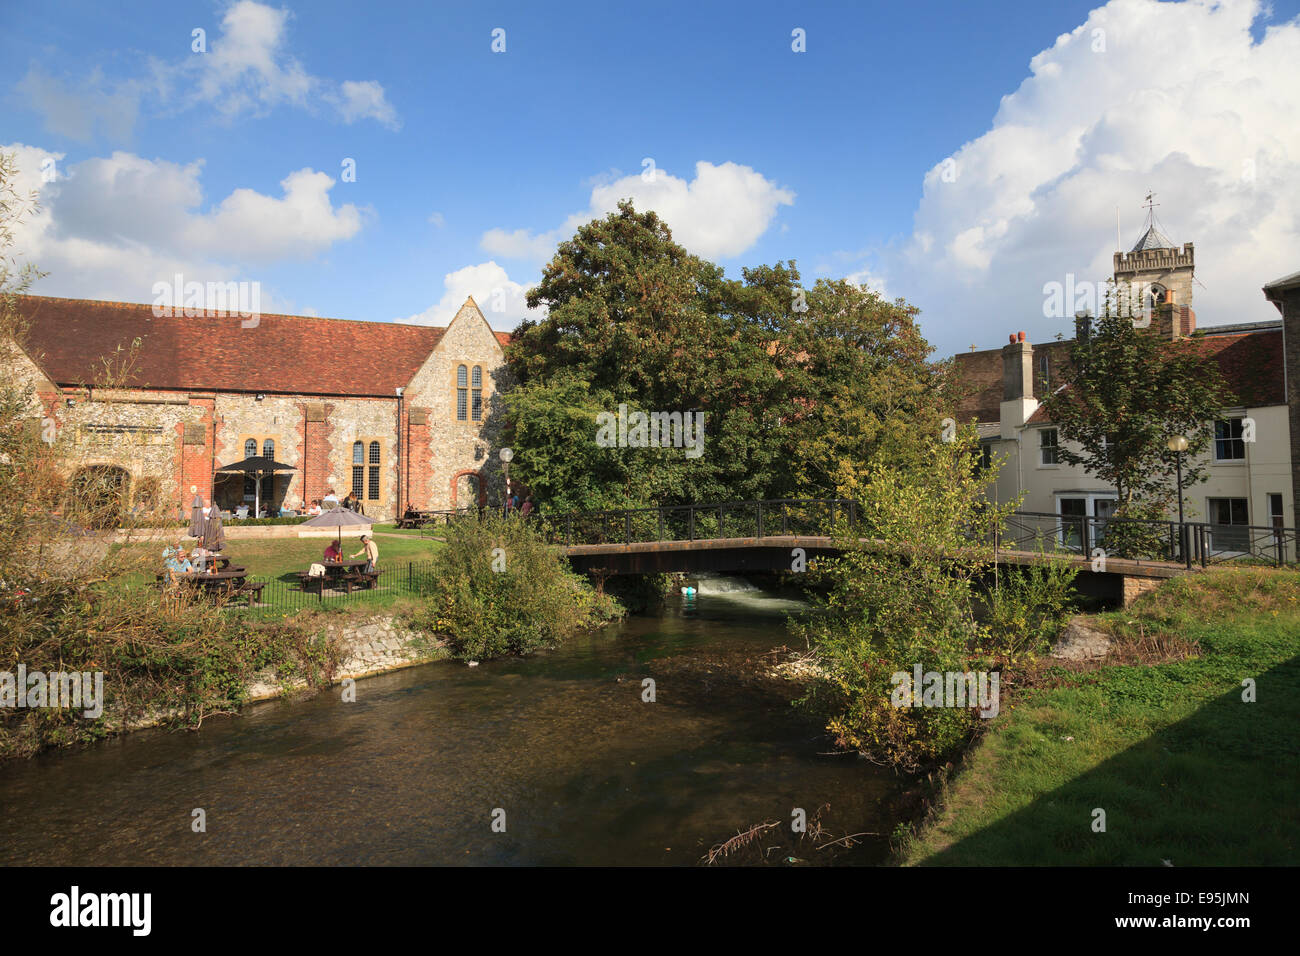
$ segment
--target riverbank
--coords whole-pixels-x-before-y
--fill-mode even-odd
[[[915,835],[905,839],[895,858],[901,865],[1120,865],[1153,866],[1293,865],[1300,860],[1300,815],[1293,796],[1300,781],[1295,728],[1300,720],[1300,574],[1288,569],[1217,569],[1173,581],[1124,610],[1101,615],[1095,620],[1114,639],[1108,659],[1043,667],[990,725],[937,797],[935,810]]]

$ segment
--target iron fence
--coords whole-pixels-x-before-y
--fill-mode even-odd
[[[254,575],[245,575],[242,584],[234,584],[228,589],[207,592],[197,590],[190,584],[163,587],[164,595],[178,595],[184,587],[188,599],[206,599],[228,608],[254,612],[292,613],[307,608],[335,607],[380,602],[403,596],[420,597],[431,593],[436,579],[432,561],[381,564],[379,576],[370,587],[353,585],[349,588],[343,580],[327,581],[317,587],[310,587],[295,575],[283,575],[274,578]]]
[[[1153,519],[1104,518],[1035,512],[1016,512],[1009,516],[995,542],[998,548],[1009,550],[1053,550],[1090,555],[1100,548],[1109,557],[1180,563],[1188,567],[1230,562],[1263,562],[1281,566],[1299,560],[1296,529],[1279,526],[1225,525],[1203,522],[1182,522]]]

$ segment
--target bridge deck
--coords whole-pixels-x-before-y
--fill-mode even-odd
[[[842,550],[839,540],[830,536],[782,535],[757,537],[658,541],[624,543],[572,545],[564,548],[564,553],[571,558],[587,559],[581,563],[590,565],[595,558],[603,557],[646,555],[670,555],[676,552],[779,550],[803,548],[811,558],[817,554],[837,553]],[[1152,579],[1169,579],[1189,572],[1182,563],[1107,558],[1104,573]],[[995,558],[1000,563],[1026,566],[1044,563],[1053,556],[1030,551],[998,550]],[[1066,557],[1072,565],[1083,570],[1091,571],[1091,559],[1084,555],[1058,554],[1054,557]],[[883,542],[870,539],[858,539],[863,545],[883,547]]]

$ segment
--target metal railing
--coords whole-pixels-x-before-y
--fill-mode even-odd
[[[340,582],[327,582],[328,586],[308,589],[295,577],[287,574],[276,578],[252,575],[244,577],[244,584],[261,585],[255,589],[233,586],[229,590],[204,594],[181,584],[187,591],[186,600],[207,600],[228,608],[256,612],[291,613],[302,609],[329,606],[346,606],[386,600],[401,596],[419,597],[431,593],[435,579],[433,563],[429,561],[380,564],[381,574],[372,587],[346,587]],[[164,598],[184,593],[176,587],[163,586]]]
[[[1179,563],[1188,568],[1232,561],[1260,561],[1280,566],[1298,561],[1296,529],[1277,526],[1225,525],[1206,522],[1182,522],[1153,519],[1105,518],[1036,512],[1016,512],[1009,516],[995,543],[1000,550],[1053,550],[1092,555],[1097,548],[1105,551],[1108,557]]]
[[[998,550],[1066,552],[1091,556],[1098,547],[1114,558],[1180,563],[1188,568],[1216,563],[1257,561],[1278,565],[1300,562],[1296,528],[1148,519],[1105,518],[1022,511],[1011,514],[992,542]],[[539,516],[535,519],[549,542],[563,546],[757,538],[792,535],[827,536],[850,529],[869,537],[870,529],[863,526],[861,507],[849,498],[818,498],[810,499],[772,499],[658,506]],[[421,527],[425,534],[434,534],[441,524],[483,516],[489,509],[469,508],[423,513],[429,517]]]

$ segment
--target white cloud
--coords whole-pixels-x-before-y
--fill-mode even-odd
[[[1031,76],[1002,101],[989,130],[928,172],[910,239],[881,257],[890,286],[923,308],[924,331],[943,353],[961,348],[971,335],[991,346],[1007,331],[1025,329],[1038,341],[1072,329],[1042,315],[1044,282],[1065,281],[1066,272],[1097,281],[1110,275],[1118,206],[1125,251],[1142,234],[1141,200],[1149,188],[1157,191],[1158,213],[1170,240],[1196,242],[1198,283],[1193,304],[1202,325],[1277,317],[1259,291],[1264,282],[1295,270],[1300,222],[1300,22],[1270,27],[1256,45],[1249,28],[1262,9],[1256,0],[1161,2],[1153,0],[1113,0],[1029,62]]]
[[[207,52],[192,52],[187,41],[181,58],[170,60],[149,59],[149,77],[108,81],[98,69],[77,84],[49,76],[38,68],[31,69],[16,89],[28,106],[44,114],[48,130],[84,141],[91,139],[95,127],[117,141],[128,139],[138,115],[148,105],[153,111],[172,112],[207,104],[229,121],[245,115],[264,116],[283,105],[310,111],[329,110],[347,124],[370,118],[391,129],[400,128],[400,119],[377,80],[335,82],[312,74],[286,49],[291,12],[249,0],[240,0],[225,10],[218,35],[207,37]]]
[[[525,302],[526,287],[510,279],[506,270],[493,260],[459,269],[444,276],[444,293],[439,302],[420,313],[399,321],[424,325],[445,326],[450,322],[468,297],[472,296],[492,328],[503,331],[511,331],[525,318],[539,319],[545,315],[545,309],[529,310]]]
[[[334,182],[326,174],[303,168],[282,180],[283,197],[267,196],[245,188],[234,191],[209,211],[202,211],[201,161],[182,165],[121,152],[63,167],[63,154],[21,144],[0,146],[0,151],[16,153],[19,172],[17,189],[37,191],[42,210],[15,229],[15,251],[50,275],[33,288],[36,293],[142,302],[152,301],[152,285],[179,272],[194,281],[259,280],[254,269],[280,261],[307,259],[358,233],[365,211],[347,203],[333,208],[328,193]],[[58,175],[45,183],[40,172],[46,160],[53,160]],[[263,289],[262,307],[271,312],[276,301],[273,290]]]
[[[620,200],[630,198],[638,211],[654,210],[669,225],[675,240],[694,253],[709,259],[735,257],[752,247],[771,224],[780,206],[793,204],[795,193],[777,186],[750,167],[729,162],[718,165],[703,161],[696,163],[694,180],[688,182],[656,168],[648,181],[639,173],[608,181],[598,176],[592,189],[588,208],[567,218],[559,228],[538,234],[524,230],[491,229],[482,236],[481,245],[487,253],[536,263],[550,259],[558,243],[571,237],[579,226],[615,211]]]

